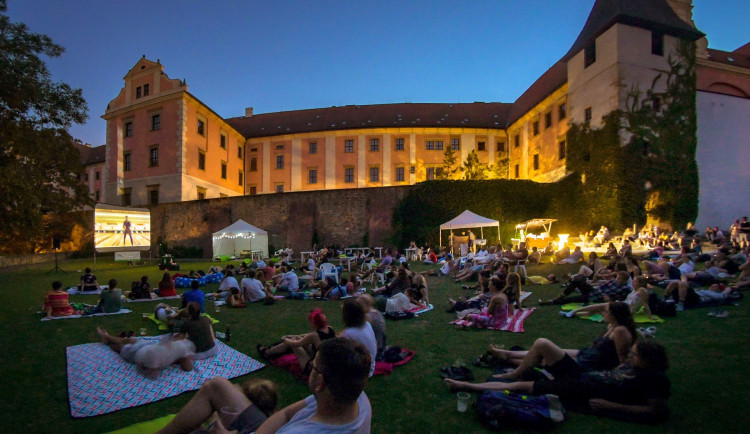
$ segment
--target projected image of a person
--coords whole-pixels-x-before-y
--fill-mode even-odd
[[[131,229],[131,223],[128,219],[127,215],[123,223],[123,242],[124,246],[126,243],[126,239],[129,235],[130,236],[131,246],[134,245],[133,240]]]

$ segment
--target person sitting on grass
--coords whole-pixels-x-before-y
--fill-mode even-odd
[[[191,289],[187,291],[182,294],[182,308],[186,308],[190,302],[195,302],[199,304],[201,309],[201,313],[205,311],[205,295],[203,291],[199,289],[200,284],[199,284],[198,280],[191,280]]]
[[[385,256],[378,265],[374,267],[369,270],[363,271],[360,273],[358,277],[363,280],[370,276],[371,274],[376,273],[380,274],[385,273],[386,269],[392,265],[393,259],[391,255],[391,249],[386,249]]]
[[[190,302],[187,307],[187,313],[190,318],[180,326],[179,331],[186,334],[188,339],[194,343],[196,353],[193,357],[194,360],[202,360],[212,357],[218,353],[219,349],[216,344],[211,320],[207,317],[201,315],[200,305],[196,302]]]
[[[83,311],[77,311],[70,305],[68,293],[62,289],[62,284],[59,280],[52,283],[52,290],[46,294],[44,304],[44,310],[46,313],[47,318],[77,315],[81,315]]]
[[[397,272],[397,277],[387,285],[382,287],[376,288],[371,291],[375,294],[381,294],[390,297],[394,295],[399,293],[403,293],[410,284],[408,276],[406,270],[401,267]]]
[[[579,375],[581,371],[604,370],[609,370],[624,362],[631,346],[638,339],[629,306],[621,302],[608,303],[602,313],[608,328],[594,342],[592,346],[578,350],[561,348],[549,340],[544,338],[537,339],[528,351],[508,351],[494,345],[490,345],[490,353],[496,357],[517,366],[512,372],[494,376],[499,379],[520,380],[530,370],[537,366],[541,366],[548,371],[556,378],[568,378],[572,375]]]
[[[583,259],[584,255],[582,251],[580,246],[575,246],[575,250],[566,257],[563,257],[559,260],[554,263],[556,264],[575,264],[579,262]],[[569,253],[569,247],[568,250]]]
[[[649,320],[653,320],[652,314],[649,307],[649,292],[646,287],[647,279],[643,276],[638,276],[633,281],[633,291],[626,296],[624,303],[628,305],[633,316],[642,306]],[[586,306],[566,312],[564,311],[559,312],[561,316],[572,318],[576,316],[591,316],[603,312],[610,303],[601,303]]]
[[[664,421],[669,414],[668,401],[671,391],[671,385],[666,373],[669,365],[664,347],[653,340],[641,340],[631,346],[626,361],[612,370],[605,370],[568,374],[550,380],[546,379],[531,381],[471,383],[445,379],[444,383],[452,391],[462,390],[480,392],[487,390],[500,391],[509,391],[523,394],[536,395],[552,394],[558,396],[565,408],[632,422],[655,423]]]
[[[498,278],[494,277],[489,280],[490,293],[492,294],[489,304],[480,314],[468,314],[465,319],[470,323],[469,326],[479,328],[500,328],[504,326],[507,321],[509,313],[509,305],[508,298],[505,293],[501,291],[501,283]]]
[[[148,281],[148,276],[145,275],[141,277],[139,282],[133,282],[129,296],[130,300],[145,299],[151,299],[151,287]]]
[[[102,313],[114,313],[119,312],[122,308],[122,290],[117,287],[117,279],[110,279],[108,285],[109,287],[101,293],[99,306]]]
[[[429,306],[429,291],[427,285],[426,279],[419,273],[415,273],[411,281],[411,285],[406,289],[406,293],[409,298],[417,302],[417,304],[427,307]]]
[[[299,280],[297,276],[294,271],[283,265],[280,269],[281,278],[276,287],[276,291],[293,292],[299,291]]]
[[[368,371],[371,361],[367,349],[360,344],[348,339],[336,338],[322,343],[313,362],[308,382],[312,395],[273,414],[256,430],[256,434],[278,433],[370,433],[372,411],[369,400],[363,391],[368,379]]]
[[[278,386],[268,379],[253,378],[246,381],[241,385],[235,385],[225,378],[221,377],[214,377],[203,383],[199,390],[165,427],[158,431],[159,434],[171,434],[193,432],[200,432],[201,425],[210,420],[215,413],[221,414],[221,409],[227,407],[242,410],[238,417],[227,426],[223,425],[220,417],[214,421],[212,432],[224,430],[230,430],[245,433],[254,432],[275,412],[278,400]]]
[[[176,296],[177,294],[175,287],[174,282],[171,278],[169,272],[165,272],[162,278],[159,282],[158,287],[154,292],[160,297],[167,297]]]
[[[315,308],[308,314],[308,321],[314,331],[300,335],[287,335],[282,337],[280,342],[267,346],[257,344],[257,350],[262,356],[268,359],[274,359],[285,354],[294,353],[301,368],[305,375],[309,375],[312,366],[312,362],[318,349],[322,342],[336,337],[335,330],[328,323],[326,317],[321,308]]]
[[[350,298],[345,300],[342,309],[342,321],[345,328],[339,335],[339,337],[351,339],[362,344],[369,351],[371,363],[369,373],[370,378],[374,373],[376,356],[377,354],[377,343],[372,326],[366,319],[367,313],[362,303],[355,298]]]
[[[377,344],[377,355],[376,360],[381,360],[381,359],[386,348],[386,325],[384,316],[379,310],[375,308],[375,300],[370,294],[362,294],[356,298],[362,303],[367,315],[367,321],[369,321],[373,329]]]
[[[521,283],[520,274],[511,271],[506,278],[505,286],[502,291],[506,296],[508,300],[508,313],[511,317],[514,313],[514,307],[517,309],[522,309],[521,302]]]
[[[266,304],[273,304],[275,301],[274,296],[270,289],[270,285],[264,284],[265,275],[264,272],[260,270],[254,271],[252,269],[247,272],[247,276],[240,281],[241,292],[243,302],[248,303],[252,303],[264,300]]]
[[[337,300],[347,296],[348,293],[347,288],[348,283],[349,283],[347,278],[342,277],[339,284],[336,284],[334,280],[334,284],[329,286],[326,291],[322,295],[322,297],[330,299]]]
[[[137,365],[146,377],[156,379],[162,370],[173,363],[178,363],[183,370],[190,372],[193,368],[192,358],[195,350],[195,345],[183,335],[164,334],[159,341],[112,336],[103,329],[97,326],[97,332],[102,342],[118,354],[124,361]]]
[[[78,286],[78,290],[82,292],[100,291],[101,289],[100,285],[98,284],[96,276],[92,272],[91,268],[87,267],[84,269],[85,274],[81,276],[80,282]]]
[[[226,301],[229,307],[236,308],[243,308],[247,305],[243,302],[239,289],[235,288],[231,288],[229,296]]]

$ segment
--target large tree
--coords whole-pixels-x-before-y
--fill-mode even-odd
[[[0,1],[0,219],[4,224],[0,236],[0,253],[20,253],[33,251],[38,242],[48,237],[53,229],[44,216],[68,212],[92,203],[87,191],[80,181],[82,170],[79,151],[73,146],[73,139],[67,131],[72,124],[85,122],[88,110],[80,89],[74,89],[65,83],[53,82],[45,63],[40,57],[58,58],[65,50],[45,35],[30,32],[25,23],[12,23],[6,14],[7,6],[6,0]]]

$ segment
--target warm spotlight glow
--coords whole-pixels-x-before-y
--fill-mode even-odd
[[[558,250],[560,250],[564,248],[564,247],[567,243],[569,236],[569,234],[558,234],[559,239],[558,246]]]

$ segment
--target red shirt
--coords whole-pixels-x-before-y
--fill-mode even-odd
[[[164,297],[173,296],[177,295],[173,281],[165,282],[163,280],[159,282],[158,286],[159,290],[159,297]]]

